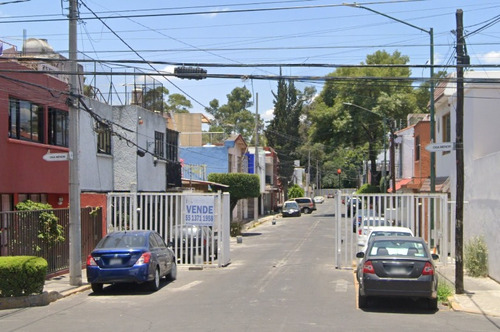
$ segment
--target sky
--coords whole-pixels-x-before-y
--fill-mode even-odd
[[[93,59],[107,62],[101,65],[86,63],[86,70],[118,74],[86,78],[86,83],[95,82],[104,95],[111,91],[116,91],[113,104],[127,101],[123,91],[129,91],[135,76],[119,74],[137,72],[171,73],[175,64],[204,64],[208,74],[229,75],[236,78],[209,78],[202,80],[185,80],[170,76],[154,76],[171,92],[187,95],[193,105],[191,112],[204,113],[211,100],[218,99],[221,105],[227,103],[227,95],[236,87],[247,87],[253,95],[253,105],[249,109],[268,122],[272,117],[273,101],[277,86],[277,80],[249,78],[250,74],[263,77],[280,75],[280,66],[283,75],[308,77],[327,75],[335,70],[335,65],[358,64],[365,61],[366,56],[382,49],[390,53],[397,51],[409,57],[411,65],[424,65],[430,62],[430,28],[434,34],[434,61],[436,65],[455,65],[456,11],[462,8],[467,47],[473,65],[500,65],[500,2],[496,0],[473,0],[364,1],[358,4],[412,25],[413,27],[365,9],[344,5],[343,1],[307,0],[224,0],[220,1],[200,0],[169,1],[79,0],[80,8],[77,43],[80,58]],[[0,0],[0,39],[6,47],[13,44],[21,51],[24,38],[45,38],[55,51],[68,56],[68,1],[40,0]],[[294,85],[301,90],[311,85],[321,92],[323,82],[315,80],[297,80]],[[425,68],[412,68],[412,77],[429,78],[429,70]],[[139,63],[115,64],[112,60],[135,60]],[[309,67],[311,63],[324,65]],[[477,71],[493,69],[473,68]]]

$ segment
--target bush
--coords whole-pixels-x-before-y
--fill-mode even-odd
[[[299,197],[303,197],[305,193],[304,194],[304,190],[301,187],[296,184],[289,188],[287,195],[288,193],[288,199],[291,199]]]
[[[51,247],[56,244],[65,240],[64,235],[64,230],[62,225],[58,224],[59,218],[51,211],[53,207],[49,204],[34,202],[30,200],[26,200],[28,201],[21,202],[16,205],[16,209],[20,211],[41,211],[39,215],[40,227],[37,237],[41,239]],[[41,250],[41,248],[33,248],[37,251]]]
[[[484,277],[488,276],[488,254],[486,242],[482,236],[477,237],[473,237],[466,243],[464,253],[464,265],[467,271],[467,274],[474,277]]]
[[[12,297],[25,296],[35,294],[41,294],[43,290],[45,279],[47,273],[48,265],[47,261],[43,258],[32,256],[9,256],[5,257],[0,257],[0,297]]]
[[[380,189],[378,186],[374,186],[369,184],[365,184],[359,188],[356,192],[358,194],[367,194],[376,193],[380,193]]]

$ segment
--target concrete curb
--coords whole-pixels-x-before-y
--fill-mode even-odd
[[[89,285],[84,285],[76,288],[70,289],[62,292],[54,291],[49,292],[45,291],[41,294],[25,296],[17,297],[0,298],[0,310],[13,309],[40,306],[45,306],[53,302],[70,295],[90,289],[92,287]]]

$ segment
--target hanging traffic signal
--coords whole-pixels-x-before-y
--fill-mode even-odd
[[[182,67],[175,67],[174,69],[174,73],[176,77],[183,79],[194,79],[198,80],[205,79],[207,76],[207,70],[204,69],[200,67],[180,66]]]

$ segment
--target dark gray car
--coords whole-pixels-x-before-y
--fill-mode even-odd
[[[359,284],[358,303],[360,308],[367,307],[368,297],[406,297],[416,299],[422,298],[426,299],[429,309],[437,310],[437,291],[438,279],[433,260],[438,259],[437,255],[431,254],[426,243],[422,238],[412,237],[391,237],[381,236],[373,239],[369,244],[366,252],[359,252],[355,257],[363,259],[358,267],[357,276]]]

